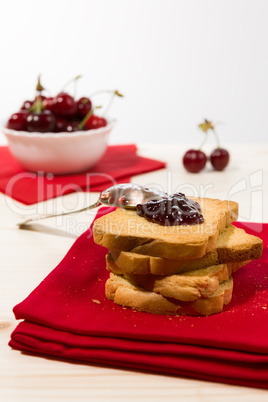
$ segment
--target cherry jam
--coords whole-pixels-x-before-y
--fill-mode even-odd
[[[204,220],[199,203],[195,201],[188,199],[184,194],[180,193],[175,193],[166,199],[158,200],[152,200],[146,203],[137,205],[136,209],[137,215],[144,217],[149,221],[165,226],[188,225],[193,225],[200,224],[204,222]]]

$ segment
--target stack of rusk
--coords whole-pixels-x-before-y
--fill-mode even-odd
[[[135,212],[119,208],[95,221],[93,233],[95,242],[107,248],[109,252],[106,257],[106,266],[110,273],[110,278],[106,281],[105,292],[107,298],[122,306],[149,313],[174,315],[208,315],[221,312],[224,306],[231,301],[233,289],[232,273],[244,266],[251,260],[260,258],[262,251],[262,240],[232,225],[238,216],[238,203],[213,199],[188,197],[200,203],[204,223],[195,225],[163,226],[149,221]]]

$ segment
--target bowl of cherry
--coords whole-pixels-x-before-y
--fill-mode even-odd
[[[54,97],[47,97],[43,95],[43,88],[38,80],[36,99],[25,101],[18,112],[12,114],[2,129],[4,134],[7,139],[10,150],[13,155],[25,169],[31,171],[58,174],[67,174],[85,171],[93,167],[104,154],[107,147],[109,135],[115,122],[97,115],[89,97],[82,97],[77,100],[67,92],[60,92]],[[111,91],[113,95],[121,95],[116,91]]]

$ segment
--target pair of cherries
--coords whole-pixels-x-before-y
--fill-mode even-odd
[[[203,140],[202,144],[198,150],[194,149],[190,149],[184,154],[183,161],[184,166],[187,171],[193,173],[197,173],[204,169],[208,160],[209,159],[214,169],[218,171],[221,171],[225,169],[229,162],[230,156],[228,151],[220,146],[219,139],[215,130],[214,126],[212,122],[205,119],[203,123],[198,126],[206,135],[205,139]],[[209,130],[213,132],[215,136],[218,146],[215,150],[213,150],[208,159],[207,155],[200,149],[207,139],[207,134]]]
[[[192,149],[187,151],[184,155],[183,160],[183,165],[187,171],[193,173],[197,173],[204,169],[206,165],[208,158],[212,165],[215,170],[220,171],[224,170],[227,165],[228,165],[230,156],[229,157],[229,152],[225,149],[221,148],[217,148],[211,152],[209,159],[203,151],[199,150]]]
[[[82,97],[76,101],[73,96],[65,92],[61,92],[54,97],[47,97],[42,94],[44,89],[39,80],[36,87],[37,95],[34,100],[26,100],[22,105],[19,111],[11,115],[7,123],[7,128],[19,131],[38,132],[44,133],[49,132],[72,132],[82,130],[88,130],[95,129],[107,126],[107,120],[104,118],[94,114],[91,100],[87,97]]]

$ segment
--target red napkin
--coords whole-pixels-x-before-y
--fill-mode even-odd
[[[24,319],[11,335],[10,346],[23,351],[65,359],[111,366],[130,368],[227,383],[264,388],[268,388],[268,277],[267,266],[268,223],[258,235],[264,239],[264,250],[262,259],[251,263],[234,274],[234,292],[232,301],[222,313],[206,317],[169,316],[153,315],[122,308],[105,298],[104,290],[105,282],[109,275],[105,268],[105,258],[106,250],[93,242],[91,228],[80,236],[61,262],[22,303],[15,306],[14,312],[17,319]],[[249,232],[253,233],[261,228],[259,224],[254,224]],[[103,207],[98,216],[106,212]]]
[[[56,176],[49,174],[39,174],[25,171],[18,162],[11,154],[7,147],[0,147],[0,191],[6,194],[16,200],[28,205],[77,191],[102,191],[115,184],[129,182],[132,176],[160,169],[166,166],[164,162],[142,157],[137,154],[137,147],[133,144],[124,145],[109,146],[105,154],[95,167],[87,172],[77,174]]]

